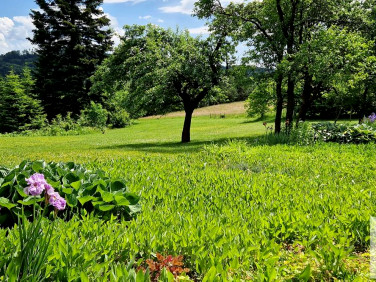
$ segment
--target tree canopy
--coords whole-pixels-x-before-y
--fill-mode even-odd
[[[193,112],[204,98],[211,94],[213,87],[219,84],[223,69],[221,65],[231,48],[227,41],[224,34],[203,39],[191,37],[187,31],[182,32],[163,29],[154,25],[141,26],[136,25],[132,26],[125,26],[125,34],[120,45],[116,48],[114,52],[98,69],[93,78],[93,92],[103,92],[113,96],[116,91],[126,91],[126,101],[127,109],[134,116],[140,116],[146,113],[150,114],[171,111],[178,105],[183,105],[186,115],[182,135],[182,142],[190,142],[190,125]]]
[[[64,115],[68,112],[78,113],[82,109],[89,104],[90,100],[99,100],[96,96],[89,97],[90,77],[94,72],[95,66],[101,63],[112,46],[111,31],[108,27],[110,22],[99,6],[104,0],[35,0],[41,9],[31,11],[31,15],[34,24],[33,37],[29,39],[37,48],[38,60],[36,64],[35,79],[36,77],[35,90],[43,104],[46,112],[50,118],[58,114]]]

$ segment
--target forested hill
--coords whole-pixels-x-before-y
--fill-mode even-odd
[[[9,71],[13,69],[15,73],[20,74],[25,66],[32,68],[34,67],[34,64],[37,58],[37,55],[33,53],[26,50],[24,51],[11,51],[5,54],[0,55],[0,76],[4,76],[9,73]]]

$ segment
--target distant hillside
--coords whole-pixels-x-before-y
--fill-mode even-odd
[[[9,73],[9,71],[13,69],[14,73],[20,74],[25,66],[28,66],[29,68],[33,68],[37,58],[37,55],[31,52],[24,50],[26,51],[12,51],[2,55],[0,55],[0,76],[4,76]]]

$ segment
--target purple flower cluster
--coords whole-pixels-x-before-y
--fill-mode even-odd
[[[31,195],[34,196],[41,195],[45,190],[46,195],[46,199],[48,199],[49,204],[55,207],[55,209],[60,210],[64,210],[66,206],[66,202],[64,198],[59,195],[58,192],[55,192],[52,186],[47,183],[45,179],[43,174],[37,173],[36,173],[27,178],[26,180],[29,186],[27,186],[24,190],[24,191],[27,195]]]
[[[368,118],[371,123],[375,122],[376,118],[376,114],[373,112]]]

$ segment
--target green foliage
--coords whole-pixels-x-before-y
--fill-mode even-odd
[[[44,123],[45,118],[40,101],[36,99],[31,90],[34,84],[34,82],[31,76],[29,69],[25,68],[22,76],[17,75],[12,71],[3,79],[0,78],[0,133],[11,132],[40,128]]]
[[[93,171],[88,170],[83,167],[72,162],[66,163],[46,163],[42,161],[29,162],[24,160],[20,165],[13,169],[8,169],[4,167],[0,168],[0,206],[7,210],[1,212],[0,225],[6,225],[11,226],[17,221],[16,219],[24,208],[26,217],[31,217],[34,206],[39,209],[44,206],[44,199],[39,196],[29,196],[23,191],[27,184],[25,179],[34,173],[42,173],[45,177],[47,181],[60,195],[66,199],[68,207],[65,216],[72,216],[73,213],[82,211],[91,212],[105,219],[109,219],[111,214],[127,220],[133,217],[136,213],[140,211],[139,200],[139,196],[128,191],[125,182],[119,179],[111,179],[106,176],[104,172],[99,170]]]
[[[17,132],[6,134],[2,134],[0,136],[4,137],[27,136],[61,136],[82,135],[99,132],[97,128],[85,126],[86,121],[81,119],[77,120],[73,119],[69,111],[65,117],[63,117],[59,114],[54,118],[50,122],[46,121],[43,126],[39,129],[28,130],[24,130]]]
[[[109,29],[110,21],[105,15],[100,6],[103,0],[63,0],[59,1],[37,0],[38,9],[32,10],[30,15],[34,25],[33,36],[29,39],[36,47],[36,53],[38,57],[35,72],[36,83],[34,89],[42,102],[49,119],[59,114],[65,115],[68,111],[78,115],[82,109],[89,105],[91,101],[100,102],[100,97],[93,95],[89,96],[90,83],[89,78],[94,73],[96,66],[102,62],[112,45],[111,37],[113,32]]]
[[[103,131],[106,126],[107,121],[108,117],[108,113],[107,110],[103,108],[101,104],[97,104],[91,101],[89,107],[85,109],[81,112],[81,118],[83,121],[83,123],[89,126],[99,128]]]
[[[109,124],[114,128],[123,128],[129,125],[130,125],[131,121],[130,116],[123,108],[118,108],[118,109],[114,111],[109,114]]]
[[[42,218],[41,211],[37,211],[37,217],[34,222],[30,223],[28,221],[22,210],[21,214],[18,218],[18,232],[19,244],[16,252],[14,252],[13,256],[9,257],[9,261],[3,261],[0,263],[4,264],[5,278],[6,281],[29,281],[36,282],[44,279],[44,266],[47,262],[47,257],[51,250],[50,243],[52,238],[53,224],[50,224],[44,231],[42,227]]]
[[[253,89],[251,93],[250,93],[246,102],[247,112],[247,116],[252,117],[259,116],[260,118],[264,118],[264,116],[270,109],[275,99],[275,85],[274,81],[270,80],[265,80],[261,81],[257,79],[253,81]]]
[[[315,137],[317,140],[321,140],[325,142],[350,143],[359,144],[363,144],[372,142],[376,142],[376,128],[366,123],[358,124],[354,125],[344,124],[339,124],[327,122],[323,123],[312,124],[312,128],[314,129],[315,133]]]
[[[66,137],[0,138],[0,162],[12,165],[26,157],[55,159],[85,163],[93,171],[101,169],[114,179],[125,179],[128,189],[142,196],[143,210],[135,220],[126,222],[117,220],[104,221],[92,216],[81,218],[74,217],[68,222],[57,219],[53,233],[56,242],[43,271],[46,278],[55,281],[83,279],[81,281],[130,281],[139,275],[137,268],[157,253],[183,255],[185,266],[192,270],[187,274],[195,281],[259,280],[264,279],[308,281],[312,278],[321,281],[336,279],[330,272],[340,265],[336,278],[347,281],[366,280],[369,270],[369,218],[376,213],[375,186],[376,172],[374,162],[375,144],[343,145],[332,143],[322,143],[305,146],[290,145],[260,146],[252,144],[252,139],[265,131],[261,122],[249,122],[244,118],[225,117],[227,119],[193,118],[198,141],[191,144],[179,144],[175,133],[182,118],[141,119],[134,127],[110,131],[106,134]],[[0,230],[0,265],[0,281],[3,274],[3,264],[17,248],[17,230]],[[250,142],[235,141],[223,145],[225,135]],[[342,250],[332,256],[332,245]],[[324,252],[333,258],[321,258]],[[352,248],[357,251],[346,255]],[[8,209],[3,207],[0,216]]]
[[[10,71],[14,71],[15,74],[21,75],[25,66],[30,68],[33,69],[34,67],[35,62],[37,58],[36,54],[33,53],[26,50],[25,50],[21,52],[19,51],[11,51],[0,55],[0,76],[1,76],[5,77]]]
[[[225,35],[217,36],[210,36],[205,40],[190,36],[188,31],[183,32],[168,30],[150,24],[146,26],[133,25],[124,27],[126,33],[122,38],[122,42],[103,64],[99,67],[92,79],[93,83],[92,93],[105,93],[111,95],[119,91],[127,92],[126,99],[126,110],[134,117],[139,117],[143,115],[161,114],[179,108],[184,108],[186,115],[181,142],[190,142],[190,128],[192,113],[204,98],[214,93],[213,88],[219,84],[222,73],[221,64],[230,48]]]

